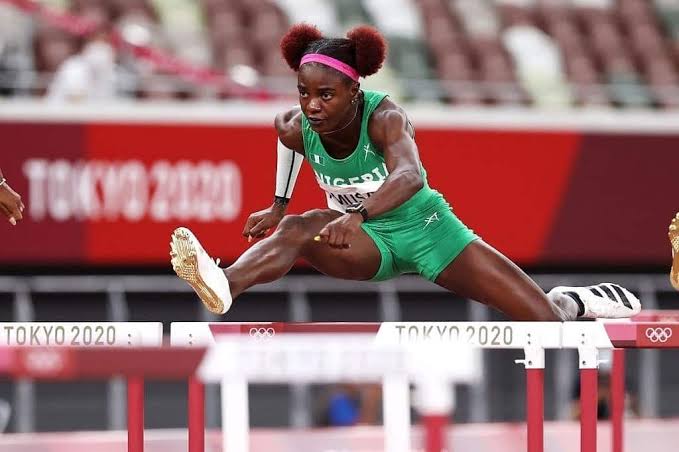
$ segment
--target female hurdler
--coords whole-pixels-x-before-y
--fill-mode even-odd
[[[281,50],[289,66],[298,73],[299,106],[278,115],[274,121],[279,136],[275,200],[270,208],[251,214],[242,234],[250,239],[258,239],[275,227],[273,234],[251,247],[231,266],[222,270],[206,253],[195,236],[187,228],[178,228],[171,237],[172,265],[178,276],[190,284],[210,311],[221,314],[227,312],[234,298],[253,285],[273,281],[285,275],[300,256],[324,274],[343,279],[381,281],[406,273],[415,273],[461,296],[484,303],[501,311],[513,320],[560,321],[579,318],[616,318],[632,316],[640,311],[640,303],[634,295],[620,286],[608,284],[582,288],[558,287],[546,294],[517,266],[478,237],[457,218],[442,195],[430,187],[414,139],[414,130],[404,110],[382,92],[361,90],[359,79],[377,72],[385,59],[386,45],[382,36],[372,27],[357,27],[349,32],[346,39],[325,39],[315,27],[303,24],[293,26],[282,39]],[[312,166],[319,185],[326,193],[328,208],[312,210],[301,215],[284,215],[303,159]]]

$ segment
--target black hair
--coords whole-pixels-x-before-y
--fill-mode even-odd
[[[298,24],[291,27],[281,40],[281,49],[283,56],[288,64],[293,70],[298,71],[303,56],[312,53],[318,53],[332,57],[356,69],[361,78],[376,73],[381,67],[386,57],[387,44],[384,38],[375,28],[368,26],[358,26],[349,31],[346,38],[324,38],[319,30],[315,26],[307,24]]]

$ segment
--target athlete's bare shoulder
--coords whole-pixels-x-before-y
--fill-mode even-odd
[[[388,97],[385,97],[380,103],[371,115],[368,126],[369,135],[376,143],[381,142],[387,134],[398,132],[404,130],[412,137],[414,137],[414,129],[409,119],[405,110]]]
[[[294,150],[304,155],[304,147],[302,133],[302,114],[301,109],[298,105],[288,110],[280,113],[276,115],[274,122],[280,141],[287,147]]]

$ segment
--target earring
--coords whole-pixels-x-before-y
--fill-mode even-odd
[[[353,99],[352,97],[351,104],[354,105],[356,104],[358,100],[357,97],[354,97]]]

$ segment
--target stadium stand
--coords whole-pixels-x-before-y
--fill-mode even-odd
[[[380,75],[379,86],[391,89],[395,97],[408,101],[445,102],[457,105],[529,105],[558,107],[679,108],[679,0],[402,0],[394,1],[374,0],[284,0],[249,2],[241,0],[42,0],[43,8],[84,18],[99,25],[92,33],[118,31],[125,41],[156,48],[195,66],[211,67],[246,85],[258,84],[274,92],[294,97],[293,76],[280,57],[277,43],[288,26],[303,19],[316,23],[327,35],[339,35],[358,23],[372,23],[383,31],[390,41],[389,69]],[[81,52],[91,33],[76,34],[36,13],[31,16],[11,5],[25,2],[2,0],[0,4],[0,91],[4,96],[43,96],[58,69],[68,58]],[[116,62],[116,93],[122,97],[150,99],[208,99],[233,97],[227,93],[178,79],[173,71],[159,70],[118,48]]]

